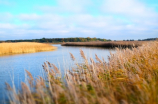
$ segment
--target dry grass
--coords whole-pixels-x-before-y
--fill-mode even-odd
[[[145,41],[113,41],[109,42],[70,42],[62,43],[63,46],[88,46],[103,47],[111,48],[120,47],[124,48],[129,47],[137,47],[142,45],[146,43]]]
[[[24,53],[28,53],[41,51],[45,51],[52,50],[56,49],[56,47],[54,47],[48,44],[39,43],[31,42],[20,42],[16,43],[0,43],[0,55],[9,54],[13,54]]]
[[[75,58],[71,53],[70,55],[75,64],[76,64],[77,68],[73,68],[67,72],[66,71],[65,77],[65,81],[63,82],[60,76],[60,72],[56,66],[48,62],[44,63],[43,67],[47,75],[46,79],[41,78],[33,79],[31,74],[27,70],[29,85],[24,84],[26,83],[21,83],[22,89],[19,93],[14,92],[12,88],[7,84],[8,90],[13,92],[13,95],[10,100],[10,104],[19,104],[17,103],[24,104],[158,104],[158,46],[158,42],[152,42],[137,48],[121,50],[118,49],[116,53],[111,55],[109,58],[109,62],[107,63],[103,60],[99,59],[96,54],[96,60],[99,62],[94,62],[92,58],[90,63],[86,57],[81,49],[81,56],[85,61],[81,64],[76,63]]]

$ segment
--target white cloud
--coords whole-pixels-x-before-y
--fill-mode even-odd
[[[0,23],[0,29],[15,29],[16,27],[16,25],[8,23]]]
[[[41,22],[45,21],[43,22],[49,21],[50,22],[55,21],[53,22],[57,21],[61,21],[63,17],[60,16],[55,14],[49,14],[39,15],[35,13],[33,14],[21,14],[16,17],[22,21],[27,21],[25,22],[29,21],[33,21],[31,22],[36,21]]]
[[[0,34],[4,34],[6,32],[4,31],[0,31]],[[3,37],[5,36],[0,36]]]
[[[105,2],[103,4],[102,8],[104,12],[118,14],[127,16],[138,17],[138,16],[141,17],[145,18],[146,17],[154,17],[156,15],[152,8],[147,7],[144,3],[140,2],[138,1],[140,0],[105,0]]]
[[[49,14],[40,15],[34,14],[22,14],[18,16],[17,16],[23,24],[22,25],[6,24],[0,24],[0,29],[4,30],[7,32],[4,34],[9,34],[13,36],[15,35],[17,37],[26,37],[30,35],[28,34],[32,34],[32,37],[29,38],[36,38],[47,37],[62,37],[60,36],[69,37],[76,37],[74,36],[80,37],[84,36],[97,37],[101,37],[106,38],[110,37],[114,38],[119,36],[121,38],[122,34],[126,35],[126,36],[123,36],[124,38],[128,36],[127,35],[127,34],[132,37],[133,36],[136,34],[140,36],[139,34],[144,34],[145,31],[150,31],[148,30],[155,31],[155,29],[151,29],[154,27],[152,21],[150,24],[151,27],[148,27],[147,24],[148,22],[142,25],[141,22],[136,24],[131,24],[125,23],[117,18],[117,19],[111,16],[101,16],[103,15],[97,16],[94,17],[94,16],[87,14],[82,14],[74,15],[67,17],[59,16],[61,15]],[[27,23],[27,21],[32,21],[30,22],[35,24],[33,25]]]
[[[4,13],[0,13],[0,22],[4,22],[12,20],[14,16],[10,13],[6,13],[8,12]]]
[[[86,30],[84,29],[79,32],[89,35],[93,35],[97,34],[96,31],[92,30]]]
[[[24,20],[35,20],[40,19],[40,16],[34,13],[35,14],[20,14],[18,17],[19,19]]]

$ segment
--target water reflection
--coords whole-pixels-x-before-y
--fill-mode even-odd
[[[0,99],[0,103],[2,103],[3,98],[6,97],[5,84],[3,83],[7,82],[12,85],[12,82],[14,82],[16,88],[18,88],[20,87],[20,83],[25,81],[25,75],[26,77],[25,70],[26,69],[32,73],[33,77],[42,76],[43,76],[43,71],[42,66],[44,62],[48,61],[51,63],[55,64],[61,70],[62,74],[64,74],[64,70],[72,69],[71,68],[74,64],[74,63],[71,59],[69,52],[70,52],[75,56],[76,60],[76,62],[80,62],[83,60],[80,55],[80,49],[82,49],[88,59],[91,57],[95,60],[95,54],[97,54],[99,58],[105,58],[106,62],[107,60],[107,56],[109,55],[109,51],[114,52],[114,50],[112,49],[107,49],[99,47],[80,47],[68,46],[52,45],[58,47],[58,49],[54,51],[41,52],[33,53],[18,54],[10,55],[6,55],[0,56],[0,81],[1,79],[0,86],[0,94],[1,92]]]

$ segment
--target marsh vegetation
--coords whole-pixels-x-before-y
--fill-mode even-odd
[[[97,41],[99,42],[95,41],[97,42],[70,42],[62,43],[63,46],[89,46],[98,47],[113,48],[118,47],[125,48],[129,47],[127,48],[137,47],[142,45],[146,43],[145,41],[117,41],[103,42]]]
[[[70,52],[70,56],[76,66],[70,70],[66,70],[64,80],[61,76],[61,73],[58,67],[53,64],[49,62],[45,62],[43,66],[44,72],[45,70],[46,77],[42,77],[34,78],[31,73],[26,70],[28,77],[28,83],[21,82],[21,90],[16,91],[15,89],[10,87],[10,85],[6,83],[7,88],[10,93],[10,103],[15,104],[19,103],[24,104],[46,104],[50,103],[57,104],[129,104],[127,103],[134,104],[154,104],[158,103],[158,87],[157,89],[158,83],[158,42],[150,42],[137,48],[120,50],[118,48],[116,53],[109,56],[108,63],[103,59],[99,59],[97,55],[96,56],[97,63],[92,58],[88,59],[87,58],[82,50],[80,50],[81,57],[83,58],[83,63],[78,63],[75,57]]]
[[[12,54],[25,53],[29,53],[43,51],[47,51],[56,49],[56,47],[50,46],[52,45],[42,43],[28,42],[18,42],[16,43],[0,43],[0,55],[8,54]]]

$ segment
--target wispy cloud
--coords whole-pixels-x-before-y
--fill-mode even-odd
[[[112,14],[112,13],[120,15],[129,16],[129,17],[132,16],[132,18],[135,17],[143,17],[141,18],[149,17],[153,17],[158,14],[154,12],[153,8],[151,8],[147,7],[145,3],[143,3],[138,0],[120,0],[122,1],[116,0],[105,0],[103,4],[102,8],[104,12]]]
[[[3,13],[0,13],[0,22],[7,22],[13,19],[14,16],[10,13],[5,13],[7,12]]]

